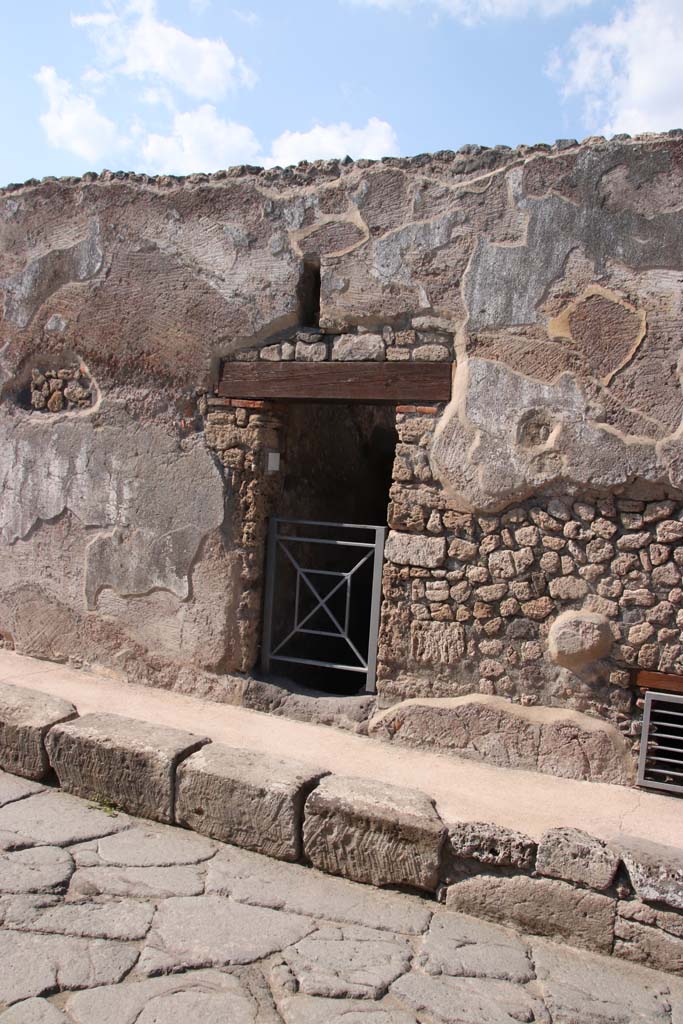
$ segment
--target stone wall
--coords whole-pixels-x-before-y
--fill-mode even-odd
[[[274,425],[267,410],[209,411],[207,402],[224,359],[453,360],[453,398],[447,407],[402,411],[391,506],[379,687],[381,702],[471,694],[586,715],[632,734],[634,666],[680,670],[679,579],[683,464],[680,339],[683,322],[683,136],[672,134],[508,149],[472,147],[409,159],[305,164],[287,170],[246,168],[182,179],[106,173],[14,185],[0,191],[0,538],[0,637],[28,654],[108,667],[166,686],[240,700],[251,685],[229,674],[251,670],[257,654],[263,531],[273,485],[262,477],[258,453]],[[307,268],[320,263],[320,309],[315,328],[301,310]],[[79,374],[60,389],[60,370]]]

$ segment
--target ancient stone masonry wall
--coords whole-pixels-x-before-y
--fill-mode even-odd
[[[391,531],[387,545],[378,689],[383,703],[419,697],[454,697],[474,693],[505,697],[526,707],[542,705],[591,713],[616,725],[633,742],[640,734],[631,673],[637,668],[683,673],[683,507],[674,501],[647,501],[610,497],[598,499],[538,498],[510,507],[500,514],[459,512],[432,473],[429,456],[441,409],[403,407],[396,416],[399,435],[389,516]],[[475,735],[469,753],[477,752]]]
[[[106,173],[24,183],[0,191],[0,637],[26,653],[107,666],[166,685],[236,700],[249,685],[226,674],[253,668],[258,638],[259,561],[272,488],[255,464],[271,423],[258,421],[264,410],[206,413],[222,361],[264,359],[454,361],[453,400],[444,408],[400,413],[382,630],[380,697],[385,705],[413,695],[453,701],[476,694],[519,710],[580,715],[633,736],[632,668],[682,669],[679,614],[683,473],[681,333],[683,329],[683,135],[671,134],[507,149],[476,147],[407,159],[320,162],[287,169],[240,168],[182,179]],[[301,296],[307,268],[320,266],[320,315],[307,316]],[[60,370],[79,374],[61,388]]]

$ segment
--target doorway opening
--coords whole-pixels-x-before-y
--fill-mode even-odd
[[[308,688],[344,696],[373,686],[379,608],[382,553],[397,438],[393,405],[293,402],[286,405],[283,431],[282,486],[272,525],[268,572],[269,585],[264,624],[264,668]]]

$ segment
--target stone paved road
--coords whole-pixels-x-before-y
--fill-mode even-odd
[[[519,1024],[524,1021],[563,1024],[683,1024],[683,983],[666,975],[534,939],[451,912],[418,897],[373,889],[214,843],[191,833],[109,813],[88,803],[0,772],[0,1024],[301,1024]]]

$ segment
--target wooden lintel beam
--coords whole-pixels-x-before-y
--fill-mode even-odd
[[[636,680],[637,686],[642,690],[652,690],[665,691],[683,694],[683,676],[674,674],[670,674],[651,671],[642,670],[637,673]]]
[[[342,401],[407,403],[418,402],[443,402],[451,400],[452,364],[420,362],[329,362],[311,363],[291,361],[275,362],[227,362],[223,363],[217,395],[228,398],[315,401],[333,400]]]

